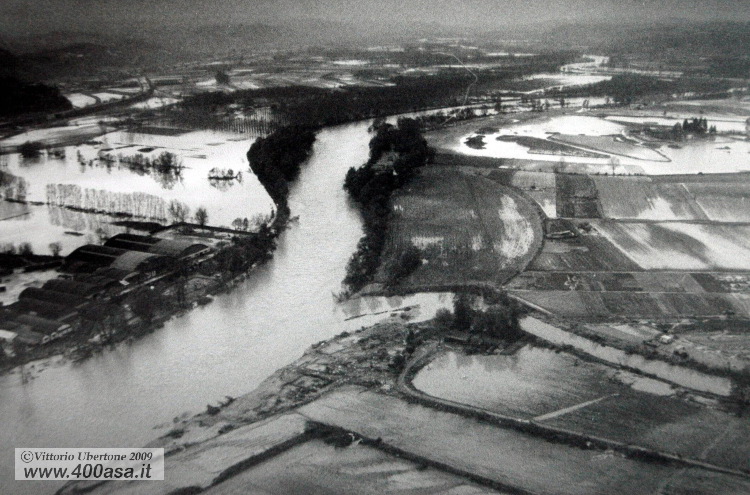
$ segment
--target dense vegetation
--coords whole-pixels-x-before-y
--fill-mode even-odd
[[[72,105],[69,100],[62,96],[59,89],[39,83],[28,83],[12,77],[0,77],[0,116],[6,117],[35,112],[59,111],[72,109]]]
[[[578,56],[570,51],[523,58],[519,65],[480,70],[474,69],[477,79],[458,64],[453,56],[435,55],[440,62],[454,64],[454,68],[442,69],[438,74],[388,77],[387,82],[391,85],[352,87],[329,89],[303,86],[277,87],[238,91],[231,93],[216,92],[199,94],[186,99],[181,105],[182,111],[203,109],[203,113],[209,113],[221,106],[235,103],[249,108],[270,105],[283,121],[316,126],[333,125],[351,121],[409,112],[429,108],[462,104],[468,87],[472,86],[472,96],[478,92],[497,89],[498,83],[534,73],[558,70],[561,65],[573,61]],[[377,70],[359,71],[358,77],[382,80]]]
[[[503,293],[491,293],[485,290],[484,300],[489,306],[483,310],[475,309],[473,302],[474,296],[464,292],[457,293],[454,297],[453,314],[446,310],[440,310],[436,316],[437,325],[445,329],[451,329],[485,337],[500,339],[507,341],[515,341],[523,335],[519,322],[522,311],[520,304]]]
[[[344,282],[352,292],[358,290],[371,281],[380,263],[380,255],[384,245],[390,211],[389,199],[392,193],[409,181],[432,156],[432,152],[420,132],[419,123],[413,119],[401,118],[395,127],[380,120],[372,124],[375,134],[370,143],[370,159],[360,168],[350,168],[346,175],[344,188],[358,204],[363,215],[365,235],[360,239],[357,250],[349,261]],[[405,256],[404,263],[399,268],[400,277],[415,268],[416,258],[415,252]]]
[[[216,264],[215,268],[231,277],[237,275],[250,269],[256,263],[261,263],[270,259],[272,254],[276,247],[275,240],[275,236],[267,226],[263,223],[257,233],[249,235],[240,235],[233,237],[231,245],[226,247],[219,251],[212,261]],[[212,266],[206,273],[211,273]]]
[[[562,96],[579,96],[583,97],[604,96],[612,98],[614,103],[628,105],[641,98],[652,96],[690,93],[708,95],[715,95],[719,92],[725,91],[731,87],[731,83],[712,79],[693,78],[683,77],[672,80],[662,79],[656,77],[633,74],[622,74],[613,76],[611,80],[598,82],[590,85],[548,91],[545,95],[552,98]]]
[[[303,126],[290,126],[279,129],[267,137],[256,140],[248,151],[247,156],[251,169],[262,183],[277,206],[277,213],[283,218],[288,217],[289,211],[287,202],[288,190],[288,183],[297,177],[301,165],[310,155],[315,138],[315,128]]]

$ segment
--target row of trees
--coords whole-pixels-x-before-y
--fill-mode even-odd
[[[372,126],[375,134],[370,143],[370,159],[360,168],[349,168],[344,183],[344,188],[358,204],[363,215],[365,235],[360,239],[357,249],[348,263],[344,283],[352,291],[358,290],[371,281],[380,263],[380,257],[385,241],[390,211],[390,197],[393,192],[408,182],[431,157],[432,153],[420,131],[420,124],[413,119],[401,118],[395,127],[377,119]],[[403,269],[414,269],[415,260],[405,259]]]

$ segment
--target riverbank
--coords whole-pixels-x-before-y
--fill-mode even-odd
[[[288,205],[289,183],[296,179],[301,165],[310,155],[315,138],[315,130],[304,128],[286,128],[256,141],[248,153],[249,164],[275,202],[275,214],[269,224],[260,225],[258,233],[236,232],[228,244],[216,243],[214,251],[200,261],[201,267],[209,267],[196,272],[195,262],[169,272],[150,277],[107,297],[105,302],[115,304],[122,313],[122,318],[99,316],[93,319],[82,311],[74,320],[67,315],[73,330],[68,335],[49,344],[22,346],[0,366],[0,374],[34,361],[38,361],[62,354],[75,362],[84,360],[108,347],[112,347],[124,341],[130,342],[159,328],[168,320],[200,305],[209,303],[214,295],[227,291],[246,278],[248,271],[269,260],[276,247],[276,240],[288,224],[290,211]],[[203,226],[182,222],[168,228],[200,230]],[[102,313],[101,302],[88,301],[87,305],[92,309],[86,313]],[[232,232],[228,229],[208,229],[207,235],[217,234],[225,237]],[[21,374],[24,382],[29,378],[22,367]],[[83,332],[89,326],[95,330]]]
[[[446,351],[464,353],[462,346],[444,344],[445,334],[432,322],[410,324],[400,316],[393,316],[391,320],[350,334],[346,333],[311,346],[298,360],[274,373],[252,392],[222,404],[208,406],[204,413],[175,422],[171,431],[148,446],[166,448],[171,490],[193,490],[197,493],[252,472],[253,468],[315,438],[320,432],[339,433],[333,437],[357,439],[384,451],[457,475],[490,488],[526,492],[534,482],[547,487],[534,493],[559,493],[546,484],[550,476],[507,481],[508,465],[496,466],[490,471],[480,470],[447,447],[481,425],[485,435],[510,435],[516,437],[516,455],[525,456],[526,447],[538,444],[558,451],[558,465],[546,468],[556,472],[574,459],[573,452],[588,452],[592,456],[612,455],[630,464],[635,473],[646,474],[650,469],[695,470],[730,486],[750,484],[750,471],[705,460],[676,454],[666,445],[635,444],[584,431],[556,426],[515,416],[499,415],[464,404],[442,400],[416,390],[412,382],[418,373]],[[136,488],[133,483],[97,486],[76,482],[65,487],[60,493],[126,493]],[[401,420],[420,431],[405,442],[398,441],[386,433]],[[463,427],[433,435],[422,431],[438,417],[461,423]],[[368,427],[329,413],[340,407],[350,415],[357,415],[370,422]],[[514,355],[522,345],[505,347],[488,356]],[[155,493],[161,489],[141,482],[138,493]],[[592,465],[578,465],[579,475],[590,476]],[[388,405],[382,411],[371,409],[375,403]],[[438,443],[426,450],[419,447],[434,440]],[[420,343],[409,353],[407,341]],[[529,451],[530,460],[538,455],[538,447]],[[435,416],[432,421],[421,421],[424,414]],[[698,489],[697,493],[712,493],[706,489]]]

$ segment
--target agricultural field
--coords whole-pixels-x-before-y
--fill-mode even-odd
[[[699,224],[682,222],[653,222],[649,223],[631,222],[616,222],[608,220],[591,220],[595,230],[614,245],[644,270],[717,270],[750,270],[750,246],[747,241],[750,235],[750,225]]]
[[[742,176],[744,180],[733,183],[696,183],[684,184],[685,188],[710,220],[721,222],[750,222],[750,179],[746,176]]]
[[[529,153],[534,154],[547,154],[563,156],[583,157],[590,158],[608,158],[608,155],[585,150],[559,142],[530,136],[515,136],[501,135],[494,138],[498,141],[511,142],[516,143],[527,148]]]
[[[616,155],[638,160],[643,160],[659,162],[668,162],[669,159],[655,150],[639,145],[635,142],[619,135],[613,136],[581,135],[557,134],[549,138],[554,142],[558,142],[578,146],[612,155]]]
[[[727,468],[750,470],[750,423],[721,410],[698,404],[679,394],[669,384],[585,360],[567,353],[533,346],[526,346],[510,355],[471,356],[452,351],[439,355],[417,374],[412,383],[417,389],[429,395],[476,407],[507,416],[535,421],[542,424],[681,455],[688,458],[710,462]],[[744,446],[738,449],[735,442],[739,442]]]
[[[587,321],[607,321],[631,318],[651,318],[659,320],[701,316],[722,317],[727,314],[745,317],[750,317],[750,306],[747,295],[740,294],[696,293],[679,293],[612,291],[605,292],[560,290],[514,290],[509,291],[522,299],[558,315],[574,318],[582,318]]]
[[[621,177],[599,176],[592,177],[595,182],[604,218],[619,219],[662,220],[708,220],[716,222],[750,222],[750,178],[746,174],[687,176]]]
[[[584,235],[576,238],[563,240],[545,240],[542,250],[529,266],[529,270],[542,271],[641,271],[640,267],[617,248],[603,236]]]
[[[603,217],[617,219],[666,220],[709,220],[701,206],[696,202],[692,193],[681,183],[654,182],[648,177],[617,177],[597,176],[593,177],[602,209]]]
[[[596,184],[591,176],[579,175],[558,174],[556,182],[556,196],[557,214],[561,217],[584,218],[601,218],[602,214]]]
[[[715,292],[734,292],[729,290],[707,290],[693,277],[701,275],[713,277],[712,274],[693,274],[681,272],[577,272],[573,271],[565,272],[542,272],[526,271],[513,279],[506,287],[521,290],[565,290],[599,292],[675,292],[692,293]]]
[[[375,448],[359,444],[353,444],[345,449],[331,445],[322,440],[312,440],[284,452],[248,469],[208,490],[206,495],[229,495],[241,493],[276,494],[302,493],[311,494],[323,493],[361,495],[376,493],[394,495],[432,494],[441,495],[461,494],[474,495],[494,494],[501,493],[472,483],[456,475],[445,473],[383,452]]]
[[[618,441],[662,450],[693,459],[706,461],[724,467],[746,471],[750,469],[750,430],[748,421],[725,412],[672,397],[662,397],[626,389],[616,397],[610,397],[581,409],[544,421],[543,424],[609,438]]]
[[[536,202],[544,213],[549,218],[557,218],[556,197],[556,178],[555,174],[546,172],[532,172],[517,170],[502,169],[490,172],[487,176],[490,179],[503,185],[521,190]]]
[[[392,198],[393,217],[387,237],[382,268],[377,277],[381,281],[387,280],[387,270],[408,246],[413,245],[422,250],[423,264],[401,284],[409,286],[435,286],[477,282],[503,282],[526,267],[542,244],[541,219],[532,202],[511,189],[479,176],[464,174],[455,170],[442,167],[428,167],[404,189]]]

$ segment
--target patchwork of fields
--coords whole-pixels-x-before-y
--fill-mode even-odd
[[[439,167],[432,167],[426,169],[403,190],[398,192],[392,199],[392,217],[378,281],[387,281],[387,270],[409,246],[414,245],[421,250],[424,263],[401,284],[407,286],[434,286],[484,282],[502,283],[525,268],[542,244],[542,228],[540,218],[532,202],[514,190],[480,176],[464,174],[454,169]]]
[[[702,224],[679,222],[655,222],[651,223],[619,222],[607,220],[592,220],[591,223],[598,232],[642,268],[648,270],[750,270],[750,225]]]

